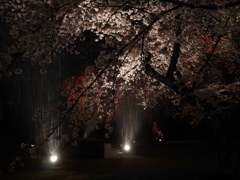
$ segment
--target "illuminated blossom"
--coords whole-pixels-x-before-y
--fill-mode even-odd
[[[22,74],[22,69],[18,68],[15,70],[15,74]]]
[[[27,145],[28,144],[22,143],[21,143],[20,147],[23,148],[25,148]]]
[[[37,115],[35,115],[32,117],[31,118],[32,121],[36,121],[37,119]]]
[[[57,140],[61,140],[62,138],[61,134],[60,136],[55,137]]]
[[[78,133],[75,131],[73,131],[72,136],[73,138],[77,138],[78,137]]]
[[[10,163],[10,166],[12,166],[16,165],[16,161],[14,161]]]
[[[10,171],[8,172],[13,172],[15,168],[16,167],[12,166],[8,169]]]
[[[80,39],[79,37],[80,41],[84,41],[86,39],[85,36],[80,36]]]
[[[40,71],[38,71],[42,74],[45,74],[46,72],[46,70],[44,69],[40,69]]]
[[[113,127],[109,127],[108,129],[110,134],[113,132],[114,128]]]
[[[30,154],[35,154],[35,150],[37,149],[34,148],[30,148],[29,151]]]
[[[76,126],[80,126],[81,124],[80,120],[76,120],[75,123]],[[79,129],[78,130],[79,132]]]
[[[74,141],[70,144],[73,146],[77,146],[78,143],[75,141]]]
[[[6,77],[10,77],[12,74],[12,72],[11,71],[7,71],[5,75]]]
[[[20,156],[14,158],[18,161],[21,161],[22,159],[22,157]]]
[[[108,129],[110,128],[110,124],[109,123],[105,125],[105,128]]]
[[[70,142],[70,138],[64,135],[62,137],[66,142]]]
[[[7,64],[11,64],[12,62],[12,56],[11,58],[10,56],[6,58],[6,62]],[[1,69],[1,64],[0,67]],[[3,68],[2,67],[2,69],[3,69]]]
[[[105,135],[105,138],[110,138],[110,136],[107,132]]]
[[[19,165],[20,167],[24,167],[25,164],[22,162],[20,162]]]
[[[80,54],[80,51],[76,50],[75,49],[75,53],[76,55]]]
[[[44,61],[41,61],[37,64],[39,64],[39,66],[44,66]]]
[[[43,62],[47,64],[51,64],[52,62],[51,58],[49,57],[47,58],[43,61]]]
[[[11,35],[13,39],[16,39],[19,35],[18,31],[14,29],[11,29],[9,34]]]
[[[31,158],[34,159],[38,158],[37,157],[37,154],[31,154]]]
[[[8,52],[11,53],[16,53],[17,51],[16,47],[15,46],[11,46],[8,48]]]
[[[44,124],[45,124],[47,120],[43,120],[39,123]]]

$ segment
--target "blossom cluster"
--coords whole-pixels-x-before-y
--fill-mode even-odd
[[[0,16],[11,28],[9,33],[17,42],[8,48],[8,52],[1,52],[0,69],[0,78],[23,73],[22,62],[28,61],[33,65],[40,65],[40,74],[46,73],[46,68],[52,63],[54,52],[60,52],[66,50],[77,55],[81,53],[81,49],[74,48],[78,40],[85,41],[84,32],[88,30],[97,35],[94,42],[101,43],[103,49],[96,60],[94,65],[86,68],[85,74],[81,74],[77,77],[67,79],[61,95],[65,98],[66,107],[62,117],[68,115],[73,138],[77,138],[81,125],[91,129],[98,129],[103,123],[107,124],[114,119],[116,104],[129,93],[134,93],[137,102],[145,107],[152,107],[159,103],[158,99],[163,94],[168,94],[174,105],[180,105],[182,99],[193,100],[191,104],[200,109],[189,113],[189,104],[182,109],[183,114],[190,114],[195,117],[196,122],[200,121],[199,115],[205,108],[207,102],[218,111],[226,107],[219,102],[228,101],[230,105],[240,101],[238,93],[239,87],[239,52],[240,45],[239,41],[240,7],[237,0],[214,0],[210,1],[202,0],[181,0],[177,1],[165,0],[154,1],[138,0],[98,0],[94,1],[88,0],[3,0],[0,6]],[[107,126],[110,134],[112,130],[111,126]],[[55,129],[51,129],[48,134],[52,133]],[[36,115],[31,119],[36,121]],[[110,137],[107,132],[106,137]],[[76,145],[75,140],[72,145]]]

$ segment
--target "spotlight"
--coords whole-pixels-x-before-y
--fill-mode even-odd
[[[125,145],[124,148],[127,152],[128,151],[130,150],[130,146],[129,145]]]
[[[52,155],[51,157],[50,155],[50,161],[52,162],[56,162],[58,158],[57,157],[56,155]]]

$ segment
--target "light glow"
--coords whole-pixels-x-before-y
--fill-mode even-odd
[[[130,146],[129,145],[125,145],[124,148],[127,152],[128,151],[130,150]]]
[[[52,155],[50,158],[51,162],[56,162],[58,158],[57,157],[56,155]]]

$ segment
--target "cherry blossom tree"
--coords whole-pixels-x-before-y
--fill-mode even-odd
[[[110,123],[115,117],[115,111],[118,107],[122,99],[130,94],[135,94],[136,102],[146,108],[158,105],[162,97],[170,99],[173,105],[180,108],[173,115],[191,115],[193,124],[197,124],[203,120],[207,121],[214,127],[214,131],[221,145],[229,151],[220,151],[221,157],[220,168],[230,167],[225,171],[230,172],[236,168],[236,161],[239,157],[240,148],[236,143],[240,137],[236,130],[239,125],[237,119],[239,115],[236,111],[239,106],[239,29],[239,15],[240,1],[234,0],[214,0],[210,1],[200,0],[98,0],[34,0],[2,0],[0,8],[0,15],[11,27],[10,33],[16,41],[15,45],[10,46],[7,52],[2,52],[2,58],[0,64],[0,78],[8,77],[14,74],[21,74],[23,65],[27,62],[41,67],[40,73],[44,74],[52,62],[54,55],[66,49],[71,53],[79,54],[81,51],[75,42],[85,40],[84,31],[89,30],[97,35],[96,42],[102,42],[102,49],[94,64],[86,68],[85,72],[78,77],[67,79],[61,95],[65,98],[64,108],[60,125],[66,118],[72,123],[72,127],[87,123],[92,129],[98,128],[101,123],[105,123],[110,133],[112,130]],[[73,129],[73,136],[77,135]]]

